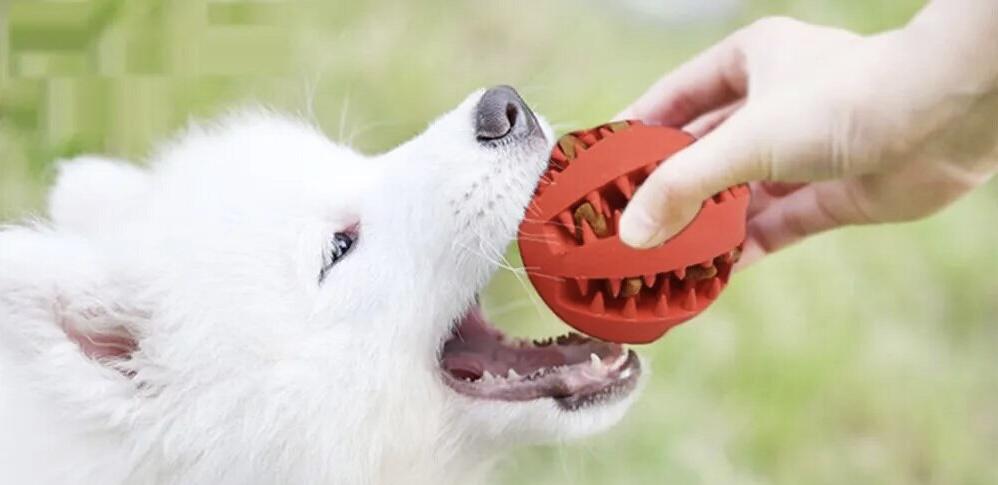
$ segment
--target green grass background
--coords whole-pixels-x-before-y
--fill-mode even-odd
[[[922,3],[914,0],[746,0],[736,14],[721,20],[665,23],[627,13],[608,1],[252,2],[92,0],[0,2],[0,220],[14,220],[40,210],[55,160],[88,151],[141,160],[154,144],[193,117],[208,117],[240,104],[259,102],[312,117],[333,137],[370,153],[387,149],[412,136],[474,88],[503,82],[517,86],[532,105],[563,130],[604,122],[664,72],[757,16],[779,14],[869,32],[901,26]],[[652,371],[645,392],[626,420],[612,432],[580,443],[525,449],[502,461],[498,483],[837,484],[998,484],[998,326],[995,317],[998,306],[998,187],[993,183],[932,218],[913,224],[848,229],[814,238],[738,274],[720,302],[701,317],[642,349]],[[512,273],[502,272],[487,293],[485,301],[499,324],[521,334],[543,335],[565,330]]]

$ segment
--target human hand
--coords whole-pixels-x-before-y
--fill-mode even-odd
[[[781,18],[762,20],[734,34],[660,80],[617,118],[682,127],[701,139],[660,166],[639,189],[625,211],[620,226],[621,239],[635,247],[654,247],[677,233],[695,217],[703,200],[728,186],[754,181],[743,264],[806,237],[837,226],[910,220],[928,215],[984,182],[998,169],[998,51],[993,40],[998,32],[995,15],[954,16],[937,1],[904,29],[869,37]],[[985,0],[960,0],[975,7],[990,8]]]

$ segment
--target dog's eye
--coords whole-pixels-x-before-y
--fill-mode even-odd
[[[349,252],[354,243],[356,236],[346,232],[339,232],[334,234],[327,252],[324,256],[323,266],[319,274],[319,282],[321,283],[330,269]]]

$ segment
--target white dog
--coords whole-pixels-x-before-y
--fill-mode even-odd
[[[566,439],[606,429],[625,413],[639,380],[640,360],[622,347],[572,335],[534,344],[506,337],[482,319],[476,301],[518,225],[543,170],[551,144],[550,127],[536,118],[512,88],[500,87],[476,93],[413,140],[371,159],[335,144],[307,123],[262,111],[234,115],[212,125],[194,127],[159,152],[147,170],[116,161],[86,157],[64,163],[50,198],[50,221],[0,231],[0,484],[365,484],[466,483],[479,480],[493,458],[513,445]]]

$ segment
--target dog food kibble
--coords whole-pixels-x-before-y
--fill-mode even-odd
[[[708,266],[695,265],[693,266],[689,266],[686,270],[686,279],[692,281],[698,281],[711,278],[717,275],[718,271],[714,265]]]
[[[576,144],[580,141],[574,136],[570,134],[561,137],[558,141],[558,145],[567,158],[571,159],[575,158],[576,154]]]
[[[620,296],[622,298],[628,298],[638,294],[641,289],[643,284],[641,278],[633,277],[631,278],[627,278],[623,280],[622,285]]]
[[[598,237],[605,237],[609,235],[609,228],[605,216],[597,212],[593,206],[589,202],[585,202],[578,207],[574,213],[574,218],[578,228],[577,234],[579,239],[582,240],[581,231],[581,227],[584,220],[593,230],[594,234]]]

